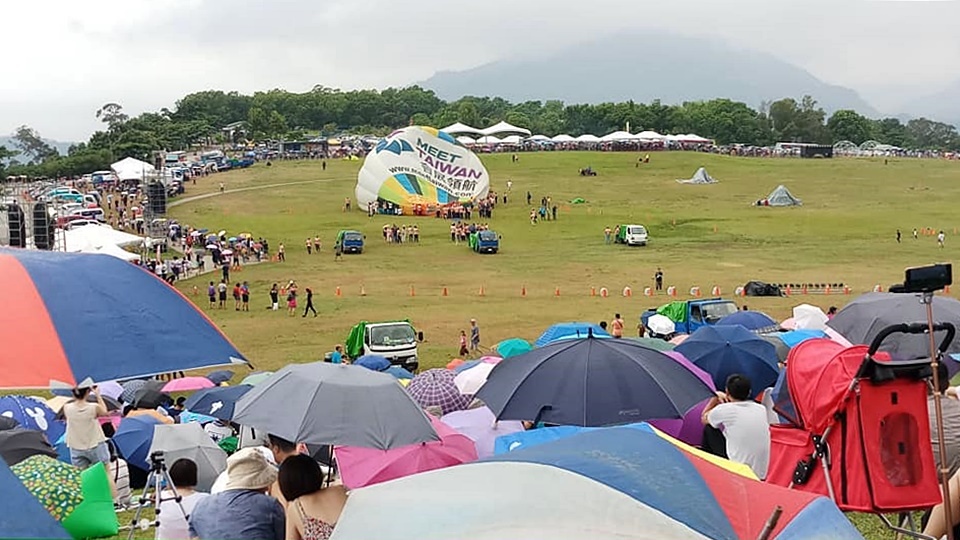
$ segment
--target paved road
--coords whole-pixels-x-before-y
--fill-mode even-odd
[[[248,187],[233,189],[228,189],[221,193],[217,191],[205,194],[189,197],[179,198],[166,206],[170,208],[199,200],[215,197],[224,194],[238,193],[242,192],[280,187],[305,184],[330,182],[337,179],[328,178],[313,180],[252,186]]]

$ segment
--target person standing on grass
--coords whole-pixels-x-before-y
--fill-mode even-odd
[[[901,242],[901,231],[902,230],[898,229],[896,231],[896,241],[899,245]]]
[[[296,295],[297,291],[295,286],[290,286],[288,288],[287,299],[286,297],[289,314],[289,316],[294,316],[297,309],[297,304]]]
[[[214,309],[216,306],[217,292],[216,287],[213,281],[210,281],[208,286],[207,293],[209,301],[209,305],[210,309]]]
[[[269,294],[271,302],[271,308],[274,312],[278,310],[279,296],[279,291],[278,284],[274,283],[271,288]]]
[[[945,236],[944,230],[940,230],[937,237],[938,244],[940,248],[944,248]]]
[[[335,245],[335,262],[342,262],[343,248],[342,243],[338,241]]]
[[[611,236],[612,232],[611,227],[607,226],[604,228],[604,232],[605,244],[610,244],[611,242]]]
[[[319,235],[315,235],[313,243],[314,252],[318,254],[320,253],[322,245],[321,239]]]
[[[918,230],[919,229],[915,228],[913,230],[913,239],[916,240],[918,239]]]
[[[108,411],[97,386],[92,387],[74,388],[72,392],[72,399],[63,405],[63,412],[66,423],[66,432],[65,439],[66,445],[69,450],[71,464],[81,469],[85,469],[99,462],[109,467],[110,455],[105,436],[99,424],[98,417],[108,416]],[[96,401],[95,403],[87,402],[91,389]]]
[[[285,248],[283,243],[281,242],[278,246],[278,261],[280,262],[284,262],[285,260]]]
[[[625,323],[621,317],[621,313],[616,313],[614,319],[611,324],[611,335],[615,338],[623,338],[623,331]]]
[[[459,339],[459,353],[458,353],[461,358],[465,358],[469,355],[468,342],[466,334],[464,330],[461,329]]]
[[[306,240],[305,245],[307,254],[310,255],[312,254],[312,239],[308,237]]]
[[[309,287],[305,289],[306,293],[306,301],[305,310],[303,314],[303,318],[307,317],[308,312],[312,311],[314,316],[317,317],[317,312],[313,304],[313,290]]]
[[[235,303],[235,311],[240,311],[241,307],[241,287],[239,282],[235,284],[232,292]]]
[[[243,281],[240,288],[242,305],[241,306],[242,311],[249,311],[249,299],[250,293],[248,281]]]
[[[219,303],[219,309],[225,309],[227,298],[227,291],[228,287],[225,280],[221,280],[217,287],[218,291]]]
[[[655,291],[661,291],[663,287],[663,273],[662,268],[658,267],[654,277],[655,281]]]
[[[471,351],[474,352],[479,353],[480,345],[480,329],[475,318],[470,320],[471,328]]]

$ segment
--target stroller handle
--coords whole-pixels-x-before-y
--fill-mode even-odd
[[[868,356],[873,356],[880,348],[885,339],[894,334],[925,334],[929,329],[927,323],[921,323],[903,323],[887,327],[880,331],[873,340],[868,351]],[[933,331],[938,332],[945,331],[946,335],[939,345],[938,349],[941,354],[947,350],[955,337],[956,329],[952,323],[948,322],[941,322],[933,325]]]

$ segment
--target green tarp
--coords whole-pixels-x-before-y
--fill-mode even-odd
[[[355,359],[363,354],[363,344],[366,325],[369,324],[365,321],[361,321],[352,328],[345,343],[345,352],[349,358]]]
[[[583,204],[586,202],[584,198],[578,197],[571,200],[571,204]]]
[[[671,320],[678,323],[686,322],[687,318],[687,301],[674,301],[657,308],[657,313],[665,316]]]

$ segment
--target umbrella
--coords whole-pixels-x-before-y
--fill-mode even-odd
[[[681,419],[656,419],[648,421],[651,425],[671,436],[685,443],[699,447],[702,442],[704,428],[701,418],[702,413],[707,403],[707,399],[692,407]],[[696,366],[680,353],[674,350],[664,352],[664,354],[677,362],[696,376],[713,390],[715,386],[710,375]]]
[[[591,538],[653,538],[664,540],[757,538],[778,505],[783,512],[770,538],[827,538],[846,540],[863,538],[834,503],[823,497],[770,485],[732,473],[680,448],[653,433],[627,427],[598,430],[476,462],[417,475],[353,491],[339,519],[332,540],[438,540],[452,538],[492,539],[497,538],[546,538],[568,540]],[[431,508],[431,513],[408,512],[410,499]]]
[[[164,385],[161,381],[137,379],[122,383],[123,392],[120,397],[121,401],[128,404],[133,403],[134,400],[138,391],[146,387],[150,387],[159,390]]]
[[[676,346],[680,344],[690,337],[689,334],[678,334],[670,339],[668,342]]]
[[[460,364],[452,370],[457,374],[477,366],[482,363],[492,364],[496,364],[502,361],[503,358],[492,356],[484,356],[479,359],[467,361]]]
[[[402,367],[392,365],[382,372],[387,373],[393,376],[397,379],[402,381],[405,380],[409,381],[413,379],[414,376],[415,375]]]
[[[376,355],[363,355],[355,360],[352,364],[375,371],[384,371],[391,366],[391,362],[382,356]]]
[[[648,318],[646,325],[652,333],[656,335],[669,336],[676,332],[676,326],[674,321],[663,315],[659,314],[655,314]]]
[[[481,400],[501,419],[540,421],[551,424],[593,426],[629,423],[652,418],[680,418],[697,403],[714,395],[713,391],[688,370],[662,353],[627,340],[585,338],[554,343],[497,365],[475,397]]]
[[[14,474],[5,463],[0,463],[0,493],[3,493],[3,512],[0,512],[0,538],[72,540],[70,536]]]
[[[226,233],[226,231],[224,230],[220,230],[217,234],[218,237],[223,237]]]
[[[527,341],[519,338],[512,338],[499,342],[494,348],[501,357],[505,359],[531,351],[533,348]]]
[[[154,433],[154,427],[161,423],[150,416],[124,417],[112,439],[114,444],[119,452],[130,465],[146,471],[150,470],[150,464],[148,460],[149,453]]]
[[[473,441],[431,416],[430,420],[440,440],[408,445],[388,450],[369,448],[340,446],[335,448],[335,454],[343,485],[350,489],[354,489],[428,471],[452,466],[477,460],[477,451]]]
[[[446,364],[445,368],[449,370],[455,370],[459,367],[466,363],[463,359],[455,358]]]
[[[586,338],[591,332],[594,337],[611,337],[608,333],[596,324],[581,322],[556,323],[548,328],[536,341],[534,346],[538,348],[558,339],[569,338]]]
[[[207,380],[208,379],[216,385],[220,384],[225,383],[231,380],[235,374],[233,371],[227,370],[219,370],[210,373],[206,375]]]
[[[59,419],[62,415],[62,410],[64,405],[72,399],[67,397],[57,396],[44,401],[45,405],[58,415]],[[100,396],[109,413],[115,412],[122,409],[120,402],[112,398],[105,396]],[[96,396],[91,393],[87,396],[86,401],[90,403],[96,403]]]
[[[749,378],[752,384],[753,395],[757,395],[764,389],[773,385],[779,373],[778,360],[774,345],[741,326],[731,326],[714,325],[701,327],[675,349],[696,365],[711,375],[717,389],[725,388],[727,378],[733,374],[740,374]]]
[[[214,250],[219,249],[219,245],[212,243],[205,245],[205,248],[209,250]]]
[[[760,337],[774,346],[778,362],[785,363],[790,350],[790,347],[775,333],[773,334],[761,334]]]
[[[231,249],[226,249],[221,252],[223,254],[221,255],[228,256],[233,255],[234,251]]]
[[[444,369],[431,369],[420,373],[413,378],[406,390],[414,400],[423,408],[440,407],[442,415],[458,410],[466,409],[472,401],[471,397],[463,395],[459,390],[455,382],[455,372]]]
[[[474,409],[453,412],[442,417],[441,421],[458,432],[470,438],[475,444],[477,453],[480,458],[488,457],[493,455],[495,442],[498,437],[524,431],[523,423],[519,421],[498,421],[488,407],[479,407]]]
[[[823,338],[827,338],[827,333],[821,330],[798,329],[786,332],[781,332],[773,334],[783,342],[786,346],[791,348],[809,339]]]
[[[241,384],[255,386],[269,379],[274,373],[271,371],[264,372],[260,372],[254,373],[248,376],[242,380]]]
[[[838,312],[828,323],[828,327],[834,329],[851,342],[858,344],[870,344],[880,331],[889,326],[904,323],[927,323],[926,310],[916,295],[888,293],[868,293],[857,298]],[[884,340],[880,350],[890,353],[892,357],[899,359],[929,358],[929,335],[895,334]],[[935,296],[933,300],[934,323],[949,322],[960,328],[960,301],[945,296]],[[960,339],[955,339],[945,353],[949,354],[960,353]],[[936,336],[938,343],[943,337],[943,332],[938,332]]]
[[[210,437],[197,422],[177,425],[155,425],[150,453],[161,452],[168,467],[180,459],[190,459],[197,465],[198,477],[197,490],[203,492],[209,492],[217,478],[226,468],[227,455]]]
[[[236,402],[248,392],[254,386],[241,384],[236,386],[217,387],[199,391],[188,398],[184,404],[185,409],[193,412],[228,421],[232,420],[235,408]]]
[[[230,237],[228,238],[228,242],[232,243],[237,242],[238,238],[234,236],[235,237]]]
[[[43,434],[39,431],[21,428],[9,429],[11,430],[0,431],[0,456],[7,465],[12,466],[34,455],[44,455],[57,459],[57,453]]]
[[[167,394],[152,387],[147,386],[142,388],[136,392],[132,404],[134,408],[141,409],[155,409],[171,402],[172,398]]]
[[[649,348],[663,352],[674,350],[675,345],[667,341],[658,338],[640,337],[635,337],[633,338],[628,338],[632,341]]]
[[[193,303],[152,273],[109,255],[55,252],[39,250],[0,249],[0,276],[9,289],[7,313],[11,314],[0,327],[0,341],[6,345],[0,352],[0,388],[48,388],[51,381],[60,381],[73,386],[88,378],[95,382],[134,378],[170,372],[246,362],[242,355],[210,320]]]
[[[718,325],[733,326],[738,325],[757,333],[764,333],[776,331],[779,327],[776,321],[764,313],[757,311],[738,311],[720,319],[717,323]]]
[[[253,235],[252,234],[248,232],[243,232],[245,233],[240,233],[238,236],[241,238],[252,238]]]
[[[233,422],[254,427],[291,441],[308,444],[357,446],[386,449],[438,439],[437,435],[424,413],[392,376],[351,365],[317,362],[308,364],[294,364],[284,367],[262,384],[253,388],[236,404]]]
[[[10,468],[23,484],[57,521],[61,521],[72,513],[82,501],[81,470],[78,468],[45,455],[34,455]]]
[[[165,385],[162,390],[167,393],[182,392],[187,392],[211,388],[216,385],[211,380],[206,377],[198,376],[186,377],[172,380]]]
[[[476,394],[486,381],[489,375],[497,364],[485,363],[479,363],[479,364],[456,375],[454,379],[455,384],[460,393],[469,396]]]
[[[815,330],[824,330],[829,320],[828,316],[818,307],[807,304],[801,304],[792,309],[793,318],[787,320],[792,320],[793,327],[788,329]]]
[[[193,230],[195,231],[191,231],[190,235],[193,237],[198,237],[202,235],[203,234],[202,232],[198,230]]]
[[[42,401],[36,398],[18,395],[0,396],[0,415],[15,420],[23,428],[41,431],[46,435],[48,440],[55,441],[65,432],[65,425],[57,419],[56,413]]]
[[[123,392],[123,386],[115,381],[107,381],[98,384],[99,389],[101,396],[115,400],[119,400]],[[72,396],[72,389],[64,388],[51,388],[51,393],[55,396],[68,397],[68,398]]]

